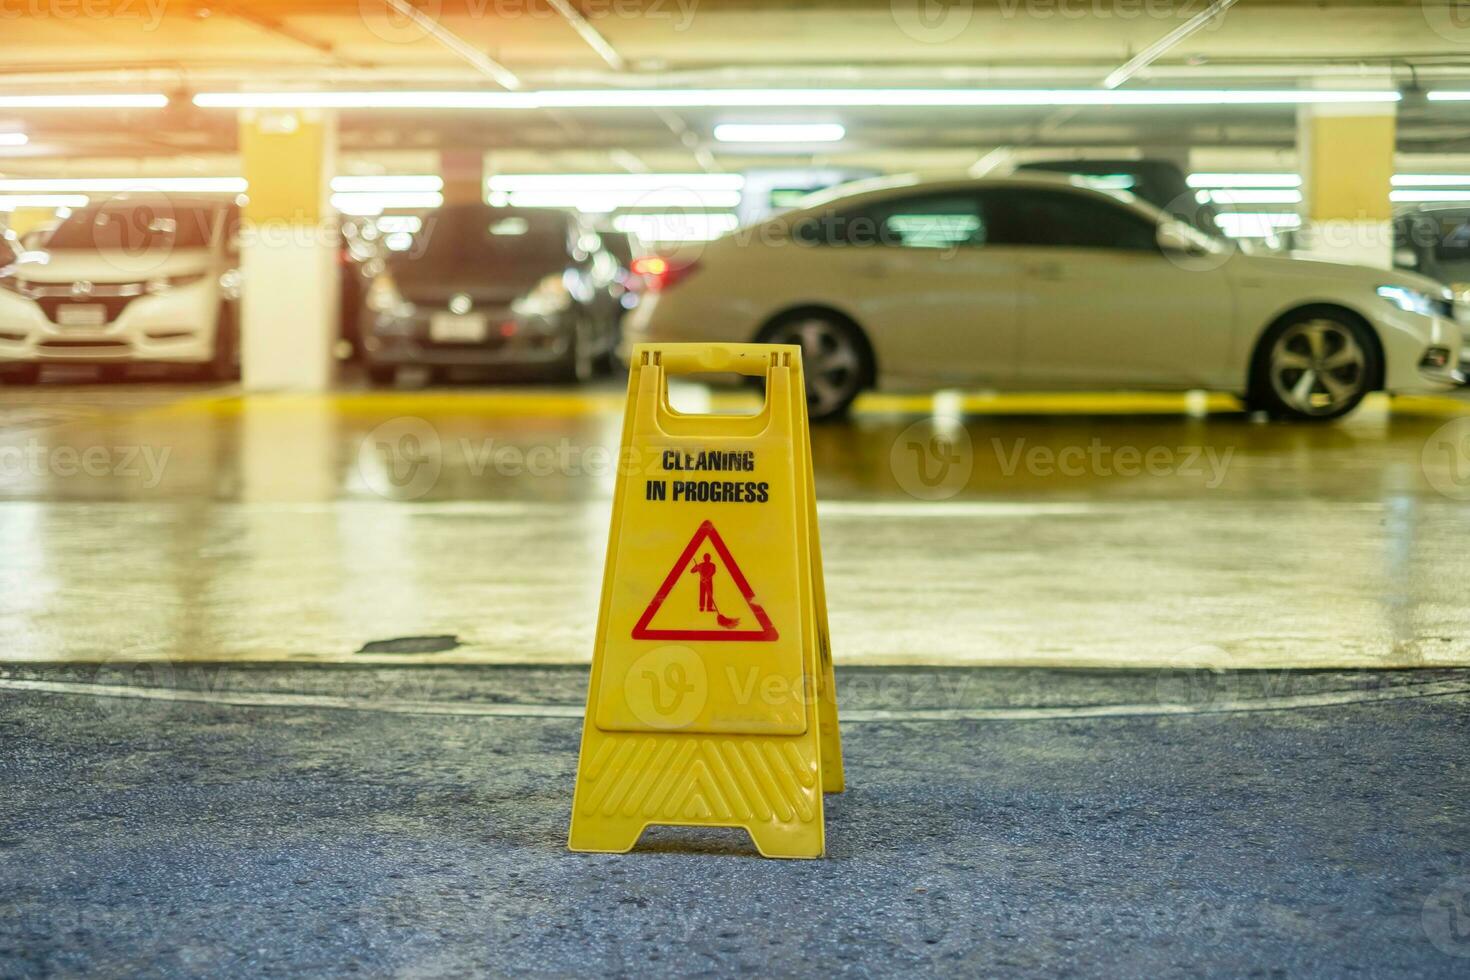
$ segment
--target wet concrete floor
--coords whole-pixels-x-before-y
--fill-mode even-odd
[[[835,657],[846,664],[1205,665],[1218,667],[1470,665],[1470,404],[1463,398],[1374,400],[1347,421],[1328,425],[1268,424],[1231,409],[1228,399],[1172,396],[942,396],[870,398],[850,422],[816,427],[813,438]],[[407,636],[452,636],[458,642],[425,662],[585,662],[590,655],[621,410],[622,390],[608,382],[594,389],[449,389],[241,398],[228,389],[124,385],[0,390],[0,624],[7,661],[138,659],[404,662],[405,653],[373,652],[370,644]],[[721,409],[751,404],[750,395],[688,389],[677,396]]]

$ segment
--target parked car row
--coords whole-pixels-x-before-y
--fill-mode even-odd
[[[1003,389],[1214,389],[1236,393],[1251,406],[1285,417],[1328,419],[1347,413],[1371,391],[1439,391],[1459,385],[1463,340],[1448,287],[1412,272],[1230,252],[1221,240],[1122,190],[1103,190],[1083,177],[1024,173],[1010,178],[933,180],[886,178],[833,189],[796,209],[693,248],[641,258],[627,239],[595,228],[576,212],[474,205],[437,208],[390,235],[347,225],[342,252],[344,335],[374,383],[390,383],[404,367],[426,374],[467,367],[580,381],[610,367],[629,308],[621,350],[642,339],[795,342],[805,349],[811,416],[835,417],[867,388],[989,387]],[[0,379],[32,381],[43,363],[92,363],[114,368],[142,362],[186,367],[216,379],[237,376],[239,355],[238,207],[178,198],[166,203],[120,199],[73,212],[29,252],[5,239],[10,256],[0,268]],[[1400,219],[1399,262],[1444,279],[1470,269],[1470,213]],[[1176,189],[1155,178],[1157,196]]]
[[[415,219],[416,230],[399,236],[366,235],[358,224],[345,226],[340,251],[342,338],[346,354],[364,362],[370,380],[387,384],[406,366],[431,374],[450,368],[490,368],[577,381],[610,366],[622,315],[638,299],[638,277],[630,271],[634,247],[626,235],[597,231],[574,213],[475,206],[447,206]],[[33,383],[45,365],[90,365],[111,376],[140,366],[221,380],[239,377],[239,207],[216,199],[122,197],[77,210],[31,242],[0,236],[0,383]]]

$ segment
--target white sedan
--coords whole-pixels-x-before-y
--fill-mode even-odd
[[[1090,389],[1222,390],[1277,416],[1328,420],[1348,412],[1370,391],[1438,392],[1458,386],[1461,338],[1447,289],[1427,278],[1386,269],[1239,253],[1226,241],[1211,239],[1128,195],[1105,193],[1062,178],[1037,178],[929,180],[890,178],[837,189],[794,210],[697,247],[640,262],[652,290],[625,323],[625,348],[640,341],[765,341],[803,345],[812,417],[839,415],[862,390],[952,387],[1034,390]]]

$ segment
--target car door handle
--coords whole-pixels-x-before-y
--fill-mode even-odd
[[[1066,276],[1065,269],[1061,263],[1048,262],[1032,267],[1030,271],[1035,278],[1052,281],[1063,280]]]

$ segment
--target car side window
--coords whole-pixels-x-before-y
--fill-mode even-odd
[[[987,239],[987,225],[979,197],[966,191],[909,196],[869,203],[858,207],[806,219],[795,228],[794,236],[800,244],[851,247],[873,246],[934,249],[983,246]]]
[[[998,205],[1005,210],[1004,220],[995,222],[994,243],[1076,248],[1091,248],[1136,251],[1157,251],[1157,230],[1147,219],[1121,206],[1087,195],[1063,191],[1020,189],[994,194]]]

